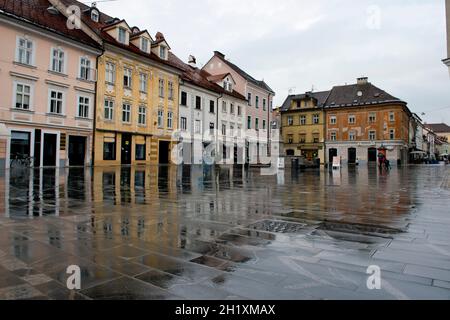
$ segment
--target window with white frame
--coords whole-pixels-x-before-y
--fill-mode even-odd
[[[238,104],[237,111],[238,116],[241,116],[242,114],[241,106],[239,105]]]
[[[216,125],[212,122],[210,122],[209,125],[209,132],[211,136],[214,136],[215,126]]]
[[[263,111],[266,111],[266,100],[264,97],[263,102]]]
[[[182,131],[186,131],[187,129],[187,118],[185,117],[181,117],[180,120],[180,127]]]
[[[104,116],[105,120],[111,121],[113,120],[114,108],[114,101],[106,99],[104,103]]]
[[[158,115],[157,120],[158,128],[163,128],[163,117],[164,115],[163,110],[158,110]]]
[[[369,123],[375,123],[376,121],[376,113],[369,113],[369,119],[368,117]]]
[[[222,135],[225,136],[226,134],[227,129],[226,124],[227,123],[222,123]]]
[[[234,134],[234,124],[230,124],[230,136],[232,136],[233,138]]]
[[[255,99],[255,107],[258,108],[259,108],[259,96],[256,96]]]
[[[116,67],[114,63],[108,62],[107,61],[105,71],[106,69],[106,82],[110,84],[115,84],[116,74]]]
[[[78,117],[83,118],[89,118],[89,113],[90,101],[89,97],[81,96],[79,96],[78,101]]]
[[[164,98],[164,79],[159,79],[159,96],[160,98]]]
[[[230,114],[234,114],[235,112],[234,105],[232,102],[230,105]]]
[[[248,105],[251,106],[252,93],[251,95],[250,91],[247,95]]]
[[[330,124],[334,124],[333,125],[337,123],[337,117],[335,116],[330,116]]]
[[[31,94],[31,86],[29,85],[24,84],[20,83],[16,83],[15,88],[15,108],[18,109],[26,110],[30,110]]]
[[[51,71],[59,73],[64,73],[65,55],[65,53],[62,49],[58,48],[53,48],[52,51],[51,67]]]
[[[287,120],[288,124],[288,126],[292,126],[293,124],[293,117],[292,116],[288,116]]]
[[[147,110],[146,106],[139,106],[138,113],[138,124],[142,126],[145,126],[146,124],[146,118]]]
[[[147,93],[148,81],[148,75],[145,73],[140,73],[140,91],[144,93]]]
[[[255,118],[255,130],[259,130],[259,119],[257,118]]]
[[[118,41],[123,44],[126,44],[127,37],[127,33],[126,29],[122,28],[119,28],[118,31]]]
[[[331,131],[330,134],[330,140],[332,141],[336,141],[337,139],[337,132],[335,131]]]
[[[124,103],[122,107],[122,122],[125,123],[131,123],[131,105],[127,103]]]
[[[314,114],[313,117],[313,124],[319,124],[320,118],[319,114]]]
[[[99,12],[96,10],[92,10],[91,13],[91,20],[95,22],[99,22]]]
[[[18,37],[17,48],[17,58],[16,56],[17,62],[18,62],[22,64],[31,65],[33,64],[33,55],[34,45],[33,41],[30,40],[23,37],[19,38]]]
[[[173,83],[174,82],[170,81],[168,83],[168,98],[169,100],[173,100],[174,98],[174,92]]]
[[[356,135],[355,131],[349,131],[349,141],[355,141],[356,139]]]
[[[300,116],[300,124],[302,125],[306,125],[306,120],[307,120],[305,115],[301,115],[303,116]]]
[[[354,124],[356,123],[356,119],[355,115],[349,115],[348,118],[348,123],[350,124]]]
[[[62,115],[63,111],[63,102],[64,94],[62,91],[54,90],[50,90],[49,105],[49,113]]]
[[[141,40],[141,50],[148,53],[149,51],[149,40],[146,38],[142,37]]]
[[[262,129],[265,130],[266,128],[266,120],[263,120],[263,125]]]
[[[223,113],[227,113],[227,105],[226,101],[223,101],[222,104],[222,111]]]
[[[173,127],[173,112],[169,111],[167,115],[167,127],[170,129],[174,128]]]
[[[160,46],[160,58],[164,60],[166,59],[166,47],[162,46]]]
[[[123,86],[126,88],[131,88],[132,84],[132,70],[129,68],[124,68],[123,82]]]
[[[251,116],[248,116],[247,119],[247,129],[250,130],[252,126],[252,124],[251,119],[252,121]]]
[[[194,129],[194,133],[197,134],[201,134],[201,120],[195,120]]]
[[[368,136],[370,141],[372,141],[376,140],[376,131],[374,130],[370,130]]]
[[[395,113],[394,112],[390,112],[389,114],[389,118],[390,122],[395,122]]]
[[[390,140],[395,140],[395,129],[390,129],[389,132],[389,136]]]
[[[91,61],[86,57],[81,57],[80,60],[80,73],[79,75],[80,79],[85,80],[92,80],[91,71]]]

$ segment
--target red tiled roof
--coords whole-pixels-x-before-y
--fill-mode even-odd
[[[234,90],[233,92],[226,91],[224,88],[209,80],[211,76],[207,71],[197,68],[192,67],[184,62],[171,52],[169,54],[169,61],[175,64],[184,71],[182,78],[185,81],[208,90],[221,94],[225,94],[236,98],[242,100],[246,101],[245,97],[240,94]]]
[[[435,124],[425,124],[426,128],[427,127],[436,133],[450,133],[450,126],[444,123],[439,123]]]
[[[117,41],[104,30],[104,28],[117,23],[125,21],[119,18],[115,18],[114,18],[102,12],[97,8],[100,13],[99,22],[93,21],[90,17],[90,7],[78,1],[74,0],[61,0],[66,6],[75,5],[80,6],[82,13],[81,17],[83,22],[87,25],[99,36],[106,42],[113,45],[150,59],[156,62],[172,67],[179,69],[179,67],[171,62],[167,60],[160,59],[156,54],[152,53],[149,54],[142,51],[131,43],[127,46]],[[116,19],[119,21],[113,22]]]
[[[47,9],[53,5],[47,0],[0,0],[0,10],[4,12],[0,13],[3,14],[8,15],[16,19],[22,20],[55,33],[83,43],[98,49],[100,45],[82,31],[78,29],[71,29],[67,28],[67,18],[60,13],[50,13]]]
[[[219,58],[231,68],[249,82],[257,86],[258,87],[263,89],[273,94],[275,94],[275,92],[263,81],[257,80],[239,67],[230,61],[226,59],[224,54],[220,52],[216,51],[214,51],[214,55],[218,57]]]
[[[223,73],[225,74],[213,75],[209,76],[208,79],[209,81],[216,82],[222,80],[228,75],[231,73]]]
[[[369,82],[362,84],[355,84],[333,87],[325,103],[325,108],[343,107],[362,106],[366,106],[389,103],[397,103],[406,105],[406,103],[375,86]]]

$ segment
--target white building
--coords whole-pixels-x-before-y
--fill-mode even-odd
[[[223,142],[234,142],[238,132],[244,128],[246,99],[234,90],[234,79],[229,75],[222,77],[214,77],[207,72],[196,67],[195,57],[190,55],[188,65],[171,53],[169,59],[184,70],[180,87],[179,128],[183,135],[183,159],[185,164],[202,164],[205,160],[203,156],[205,149],[209,145],[216,145],[222,152],[218,153],[212,152],[211,154],[219,156],[219,161],[224,164],[226,158],[237,161],[236,157],[232,157],[230,148],[223,147]],[[240,154],[244,152],[234,152]]]

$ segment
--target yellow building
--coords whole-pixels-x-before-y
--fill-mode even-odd
[[[51,4],[64,14],[70,18],[69,5],[75,5],[80,8],[80,25],[76,26],[102,45],[103,51],[97,62],[97,74],[94,142],[93,159],[94,165],[129,165],[169,163],[171,150],[173,148],[172,135],[177,128],[179,87],[180,77],[183,71],[169,59],[170,48],[162,33],[158,32],[154,40],[147,30],[142,31],[137,27],[130,27],[125,20],[114,18],[100,11],[94,4],[90,7],[76,0],[50,0]]]
[[[310,161],[316,161],[319,159],[322,165],[325,161],[324,145],[325,139],[324,135],[325,125],[325,118],[323,110],[323,105],[328,97],[329,91],[324,92],[308,92],[304,94],[296,95],[289,95],[281,108],[281,121],[283,142],[286,156],[294,156],[303,157]]]
[[[178,95],[180,70],[168,61],[170,48],[161,33],[157,33],[155,41],[146,30],[142,31],[136,27],[130,28],[124,20],[113,19],[104,21],[99,31],[104,43],[104,53],[98,60],[98,72],[94,148],[94,165],[129,165],[169,163],[172,144],[172,134],[177,128],[178,120]]]

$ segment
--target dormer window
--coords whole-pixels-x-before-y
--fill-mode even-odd
[[[226,91],[232,92],[232,84],[229,80],[229,78],[228,78],[224,81],[223,86]]]
[[[141,50],[144,52],[148,53],[149,51],[149,40],[145,38],[141,38]]]
[[[127,36],[126,33],[127,33],[126,29],[123,28],[119,28],[118,31],[118,41],[123,44],[126,44],[126,40]]]
[[[91,11],[91,20],[95,22],[99,22],[99,13],[98,11],[94,9],[94,10]]]
[[[160,58],[164,60],[166,59],[166,47],[162,46],[160,46]]]

